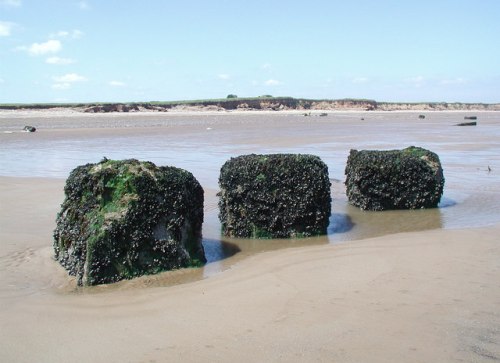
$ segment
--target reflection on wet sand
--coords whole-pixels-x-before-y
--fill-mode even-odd
[[[241,248],[236,244],[222,240],[212,239],[203,239],[203,244],[205,255],[207,259],[207,263],[217,262],[224,259],[231,257],[240,252],[241,252]]]
[[[363,226],[362,228],[358,228],[353,232],[355,239],[362,239],[377,236],[407,232],[412,232],[442,228],[442,220],[440,208],[409,210],[368,211],[364,211],[352,206],[348,206],[347,208],[354,224],[358,226]]]
[[[432,229],[438,229],[443,227],[441,208],[412,210],[372,211],[364,211],[349,205],[345,201],[334,203],[334,207],[342,212],[335,211],[331,214],[327,235],[307,238],[285,239],[258,239],[228,238],[221,236],[205,239],[203,243],[209,264],[205,268],[205,277],[225,269],[240,258],[257,253],[279,249],[335,243],[405,232],[414,232]],[[212,215],[213,211],[207,218],[213,222],[216,216]]]
[[[333,213],[331,215],[327,232],[329,235],[334,234],[341,234],[350,232],[354,228],[355,224],[353,222],[350,216],[344,213]]]

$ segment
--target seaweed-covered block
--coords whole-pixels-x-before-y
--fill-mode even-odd
[[[282,154],[260,155],[252,154],[231,158],[222,166],[219,181],[220,190],[219,197],[219,217],[224,235],[232,237],[276,238],[302,237],[325,234],[328,226],[331,209],[330,183],[327,166],[319,157],[311,155],[293,154]]]
[[[181,267],[198,266],[206,262],[201,239],[201,231],[203,220],[203,189],[190,172],[174,167],[158,167],[150,162],[141,162],[135,159],[119,161],[104,159],[100,163],[80,166],[72,171],[65,184],[65,197],[58,215],[54,238],[55,257],[71,274],[77,276],[79,285],[93,285],[114,282],[146,274],[152,274]]]
[[[445,179],[439,158],[434,152],[421,148],[412,146],[402,150],[390,150],[386,151],[370,150],[351,150],[347,162],[345,171],[346,177],[346,192],[349,202],[353,205],[365,210],[413,209],[437,207],[443,192]]]

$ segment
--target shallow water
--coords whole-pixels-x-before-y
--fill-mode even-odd
[[[77,115],[69,117],[17,117],[0,115],[0,176],[66,178],[71,170],[78,165],[97,162],[105,156],[112,159],[133,158],[152,161],[158,165],[171,165],[183,168],[193,173],[206,190],[205,206],[204,243],[209,261],[215,262],[226,256],[251,254],[256,252],[285,247],[315,244],[335,243],[402,232],[441,228],[465,228],[490,225],[500,222],[500,114],[492,112],[472,113],[478,116],[478,127],[459,127],[453,126],[471,112],[441,112],[427,113],[424,120],[418,119],[418,113],[335,112],[323,117],[284,113],[251,115],[228,113],[208,115],[132,114],[94,115]],[[239,240],[221,238],[216,196],[220,166],[231,157],[250,153],[305,153],[319,155],[328,166],[332,183],[332,214],[327,236],[298,240]],[[350,149],[400,149],[411,145],[427,148],[437,153],[442,163],[446,180],[444,196],[438,209],[407,211],[368,212],[348,205],[343,184],[345,163]],[[37,127],[37,133],[18,132],[27,124]],[[206,276],[219,269],[215,263],[204,269]]]

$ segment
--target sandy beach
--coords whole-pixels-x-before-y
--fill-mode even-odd
[[[9,362],[235,362],[500,362],[500,203],[500,137],[500,116],[493,112],[477,112],[479,127],[466,129],[453,126],[471,112],[426,113],[426,120],[418,120],[418,113],[331,112],[327,117],[304,117],[298,113],[134,115],[29,114],[0,112],[0,361]],[[63,195],[64,179],[74,166],[97,161],[103,156],[118,158],[136,157],[164,165],[175,165],[192,171],[205,189],[205,222],[203,231],[205,248],[235,246],[227,256],[214,257],[204,269],[181,270],[93,288],[77,288],[74,281],[52,257],[52,232]],[[221,238],[217,215],[217,178],[222,162],[232,156],[253,152],[300,152],[320,155],[328,165],[332,182],[333,212],[328,237],[291,241],[228,240]],[[427,147],[440,155],[446,178],[444,201],[437,210],[384,213],[362,212],[347,204],[343,187],[345,160],[350,148],[401,148],[411,145]],[[37,132],[30,134],[17,131],[27,124],[37,126]]]

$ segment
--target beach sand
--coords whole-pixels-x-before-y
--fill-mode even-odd
[[[0,362],[200,362],[311,362],[500,362],[500,225],[461,229],[435,229],[393,234],[336,244],[323,244],[282,249],[233,257],[214,273],[204,278],[201,270],[182,270],[101,287],[77,289],[73,280],[52,258],[52,233],[56,214],[63,199],[64,178],[0,176]],[[214,209],[214,190],[208,188],[207,213]],[[174,282],[163,285],[162,279]]]

